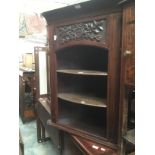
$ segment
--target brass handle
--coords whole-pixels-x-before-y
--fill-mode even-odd
[[[131,55],[132,53],[132,51],[128,50],[127,49],[124,53],[124,55],[125,57]]]

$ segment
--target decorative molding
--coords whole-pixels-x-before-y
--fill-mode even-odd
[[[102,19],[98,20],[95,20],[87,22],[73,24],[71,25],[61,26],[56,29],[57,41],[61,44],[65,43],[72,40],[81,40],[85,39],[90,40],[94,40],[98,42],[103,41],[105,41],[106,25],[106,20]]]

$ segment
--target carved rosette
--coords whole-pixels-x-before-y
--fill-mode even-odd
[[[85,39],[90,40],[94,40],[98,42],[103,41],[104,43],[105,39],[106,25],[106,21],[102,19],[100,20],[95,20],[87,22],[79,23],[58,27],[56,31],[57,35],[57,41],[61,44],[68,42],[72,40],[81,40]]]

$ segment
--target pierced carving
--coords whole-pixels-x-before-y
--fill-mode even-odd
[[[96,40],[97,42],[104,41],[105,41],[106,24],[106,21],[102,19],[101,20],[97,20],[86,22],[80,23],[69,25],[58,27],[56,33],[57,31],[57,41],[62,44],[69,41],[74,40],[83,40],[81,39]]]

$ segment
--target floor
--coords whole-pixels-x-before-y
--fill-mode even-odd
[[[58,155],[58,153],[53,146],[51,141],[47,141],[43,143],[39,143],[37,142],[36,121],[26,122],[28,123],[23,124],[20,118],[19,121],[19,126],[20,132],[24,145],[24,155]]]

